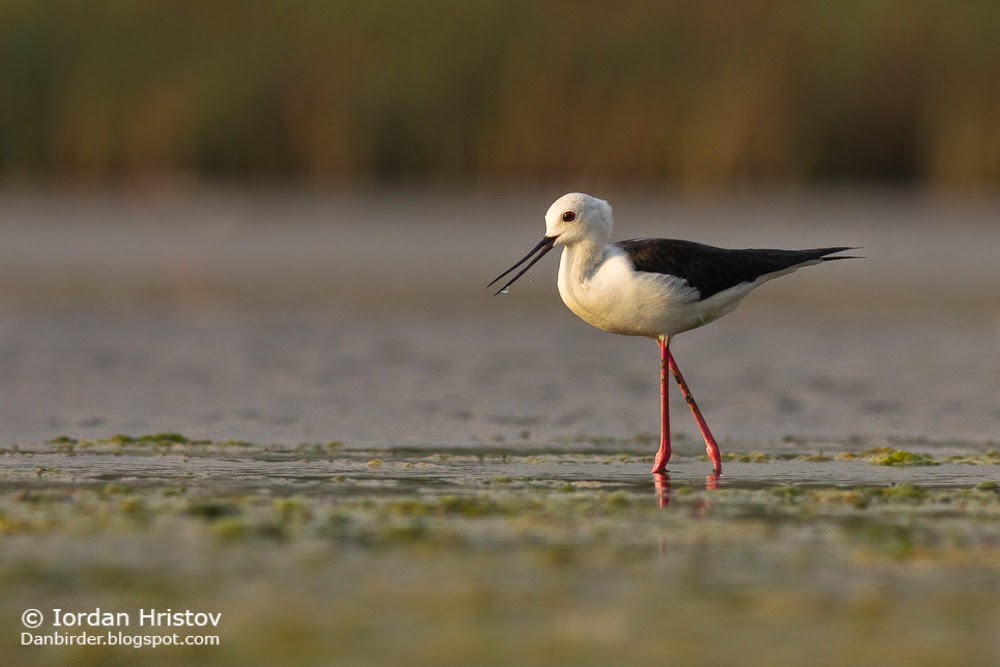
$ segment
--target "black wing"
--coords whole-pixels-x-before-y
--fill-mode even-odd
[[[626,252],[637,271],[672,275],[684,280],[692,287],[699,290],[701,300],[745,282],[752,282],[763,276],[816,260],[849,259],[845,256],[831,257],[827,255],[854,249],[849,247],[834,247],[800,250],[758,249],[726,249],[689,241],[668,239],[632,239],[615,244]]]

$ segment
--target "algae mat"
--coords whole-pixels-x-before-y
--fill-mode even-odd
[[[647,475],[649,453],[634,447],[580,447],[577,451],[424,449],[364,451],[328,443],[291,447],[190,441],[174,434],[91,442],[64,440],[42,446],[6,449],[0,457],[4,651],[9,664],[203,663],[368,664],[837,664],[995,664],[1000,658],[1000,502],[1000,455],[992,451],[948,454],[879,449],[824,456],[812,452],[731,456],[723,479],[709,477],[702,457],[677,457],[667,478]],[[46,619],[32,634],[216,635],[218,646],[22,646],[24,611],[37,608]],[[217,625],[136,627],[140,612],[220,614]],[[91,626],[97,611],[130,614],[131,627]],[[52,627],[56,608],[64,625]]]

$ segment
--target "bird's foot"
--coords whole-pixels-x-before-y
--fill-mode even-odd
[[[722,463],[720,450],[710,432],[705,437],[706,445],[706,449],[709,459],[713,465],[713,474],[718,475],[722,475]]]

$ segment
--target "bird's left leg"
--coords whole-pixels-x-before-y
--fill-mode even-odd
[[[669,367],[680,389],[685,400],[690,408],[705,441],[707,453],[713,464],[714,474],[718,475],[722,473],[721,456],[719,448],[680,371],[671,352],[666,350],[667,358]]]
[[[661,361],[660,365],[661,435],[660,444],[651,473],[657,474],[666,472],[666,465],[671,455],[671,447],[669,425],[668,381],[667,377],[668,365],[668,347],[669,341],[665,336],[657,339],[660,350]]]

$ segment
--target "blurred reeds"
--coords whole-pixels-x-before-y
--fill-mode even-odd
[[[491,0],[328,1],[0,0],[0,178],[6,183],[112,183],[179,178],[348,184],[453,182],[517,183],[556,178],[702,186],[840,181],[978,187],[1000,184],[1000,2],[919,0],[626,2]]]

